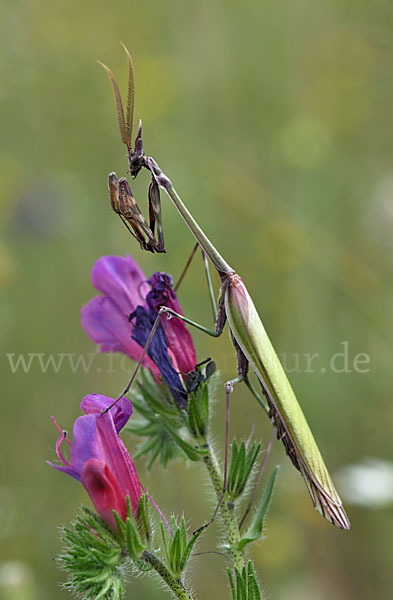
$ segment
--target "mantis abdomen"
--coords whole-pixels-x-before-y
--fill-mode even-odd
[[[315,507],[330,522],[343,529],[350,529],[350,524],[310,429],[283,368],[265,330],[252,300],[240,277],[236,274],[229,274],[225,295],[225,311],[232,333],[259,380],[267,399],[270,409],[270,415],[277,428],[277,437],[282,440],[287,452],[296,468],[300,471],[305,481]]]

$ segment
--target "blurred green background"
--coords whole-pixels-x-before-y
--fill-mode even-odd
[[[0,598],[7,600],[46,600],[66,597],[57,584],[63,579],[53,560],[59,551],[58,526],[71,520],[78,505],[88,500],[81,486],[47,467],[45,459],[54,459],[55,430],[48,416],[55,414],[62,427],[71,428],[83,396],[94,391],[116,396],[127,379],[126,364],[115,358],[115,373],[108,373],[108,356],[94,356],[93,369],[73,372],[66,360],[57,373],[50,367],[44,374],[36,361],[26,374],[21,367],[13,374],[8,354],[94,353],[94,347],[80,327],[79,310],[93,295],[89,270],[99,255],[132,253],[148,275],[159,269],[178,276],[194,242],[172,207],[163,199],[167,255],[144,255],[109,208],[106,186],[107,172],[126,173],[125,147],[120,143],[109,82],[95,60],[107,62],[125,90],[127,69],[120,39],[132,50],[136,71],[136,117],[143,117],[145,147],[169,174],[193,214],[245,280],[279,353],[286,355],[290,377],[328,465],[344,498],[353,529],[349,533],[336,530],[314,512],[300,477],[277,442],[269,465],[283,464],[268,522],[267,537],[252,553],[266,594],[276,600],[389,599],[393,590],[392,445],[393,417],[392,388],[392,241],[393,207],[391,62],[393,14],[391,2],[356,0],[278,2],[249,0],[113,2],[18,0],[2,3],[0,69],[1,78],[0,205],[1,228],[0,265],[1,380],[2,384],[0,515]],[[148,475],[141,460],[137,463],[142,479],[166,513],[183,511],[194,529],[212,513],[211,495],[202,469],[172,463],[165,473],[157,466]],[[224,556],[203,554],[194,558],[189,576],[201,599],[227,599]],[[245,390],[238,386],[232,399],[232,432],[247,437],[253,425],[265,444],[271,431],[267,419]],[[185,314],[209,323],[210,311],[200,261],[196,261],[179,295]],[[221,382],[235,374],[236,365],[227,333],[216,341],[195,333],[199,357],[213,356],[219,365]],[[168,596],[148,578],[130,582],[129,596],[154,600]],[[219,388],[215,412],[216,446],[222,447],[224,429],[223,394]],[[145,209],[146,177],[132,184],[137,199]],[[213,550],[216,530],[212,527],[201,543],[200,552]],[[352,363],[360,352],[370,358],[357,372]],[[331,357],[347,349],[348,366],[340,356],[331,368]],[[308,370],[304,354],[319,354]]]

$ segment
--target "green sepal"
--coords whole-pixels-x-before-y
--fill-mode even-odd
[[[259,452],[261,446],[259,443],[253,442],[248,450],[244,441],[242,441],[239,447],[235,440],[232,445],[232,452],[231,461],[228,474],[228,478],[227,491],[232,502],[241,495],[244,491]]]
[[[188,424],[191,434],[204,444],[206,443],[208,434],[209,412],[209,389],[206,382],[201,382],[196,391],[189,394],[187,408]]]
[[[175,517],[172,517],[170,522],[172,533],[172,535],[168,535],[167,531],[161,523],[161,531],[163,543],[163,547],[166,563],[169,570],[174,577],[178,579],[186,567],[188,560],[197,541],[202,532],[202,530],[191,536],[189,540],[187,540],[187,531],[184,517],[182,517],[181,522],[179,526]]]
[[[248,564],[247,588],[248,596],[248,600],[261,600],[261,594],[256,576],[253,567],[251,560]]]
[[[145,549],[143,544],[139,541],[135,520],[127,517],[125,525],[125,540],[128,553],[131,559],[136,562],[140,560],[142,553]]]
[[[176,458],[181,454],[177,445],[161,421],[159,416],[154,417],[155,421],[150,432],[141,431],[137,430],[140,425],[136,424],[127,428],[126,430],[141,436],[147,436],[146,441],[141,445],[136,453],[135,452],[134,458],[138,458],[145,455],[149,455],[149,459],[147,465],[147,469],[150,470],[156,459],[160,456],[160,463],[165,468],[169,460]]]
[[[126,533],[126,525],[124,521],[123,521],[115,510],[112,510],[113,515],[115,519],[118,531],[119,537],[123,540],[125,539]]]
[[[144,417],[144,421],[135,423],[125,429],[146,439],[135,454],[135,458],[145,455],[149,455],[148,470],[159,456],[161,464],[165,467],[168,461],[184,453],[188,459],[196,462],[207,453],[205,448],[197,448],[184,439],[185,425],[195,437],[198,430],[198,442],[203,441],[205,446],[205,440],[200,433],[207,430],[208,408],[209,401],[207,385],[203,380],[196,390],[189,395],[194,397],[191,401],[193,408],[191,419],[192,427],[186,412],[181,410],[173,404],[173,400],[165,384],[159,386],[152,376],[143,370],[141,377],[143,381],[137,382],[131,397],[135,410]]]
[[[61,534],[61,539],[63,543],[63,551],[57,559],[61,566],[68,573],[68,581],[64,584],[65,588],[88,600],[98,599],[105,600],[123,600],[125,596],[125,577],[130,565],[129,560],[124,555],[120,536],[110,529],[108,525],[96,514],[89,509],[82,508],[83,514],[77,516],[76,520],[71,527],[63,527]]]
[[[271,501],[274,486],[279,468],[277,465],[273,470],[266,485],[258,508],[253,521],[249,528],[238,544],[239,551],[242,551],[246,545],[261,538],[263,530],[263,525],[265,517]]]
[[[227,569],[228,576],[233,600],[261,600],[261,594],[258,582],[256,578],[252,563],[250,560],[247,565],[247,570],[245,566],[240,572],[237,568],[234,568],[234,578],[230,568]]]
[[[155,379],[144,370],[141,375],[142,381],[136,381],[136,385],[142,395],[144,400],[153,411],[164,416],[171,417],[177,416],[179,411],[176,405],[174,405],[172,397],[169,393],[167,386],[164,382],[159,386]]]
[[[173,403],[165,384],[159,386],[151,374],[149,374],[144,368],[141,373],[142,382],[137,382],[131,394],[132,402],[135,410],[143,417],[144,421],[135,423],[124,429],[146,439],[135,454],[135,458],[146,455],[150,456],[146,467],[150,469],[155,461],[159,456],[161,465],[165,468],[169,460],[178,457],[181,453],[179,447],[168,430],[167,424],[171,422],[171,431],[180,429],[183,425],[179,417],[179,410]]]
[[[148,570],[152,567],[146,564],[142,557],[144,551],[149,548],[150,528],[147,511],[147,500],[148,498],[146,494],[142,494],[138,504],[137,515],[137,519],[135,519],[132,510],[130,498],[127,495],[127,517],[124,522],[114,510],[113,513],[115,519],[119,537],[129,556],[140,570]]]
[[[180,531],[181,530],[177,529],[174,534],[173,540],[169,547],[169,561],[171,573],[178,577],[180,573],[180,561],[182,553],[181,550],[181,545],[182,541]]]
[[[204,531],[202,528],[194,533],[193,533],[188,542],[184,551],[182,559],[181,568],[183,571],[186,566],[187,562],[190,557],[195,544],[200,536],[203,532]]]
[[[163,542],[163,546],[166,564],[169,565],[169,556],[168,545],[166,535],[167,531],[165,528],[163,523],[161,522],[160,526],[161,528],[161,534]]]
[[[237,600],[236,592],[236,588],[232,573],[230,568],[228,566],[227,569],[227,573],[230,585],[232,596],[233,600]]]
[[[203,455],[207,453],[205,449],[196,448],[184,440],[176,431],[168,421],[165,426],[170,434],[171,434],[173,438],[178,445],[183,451],[190,460],[195,462],[200,460]]]
[[[139,536],[146,546],[148,546],[150,542],[151,533],[148,512],[148,503],[149,499],[147,494],[142,494],[139,500],[137,512],[137,523]],[[127,497],[128,504],[130,502],[129,497]]]

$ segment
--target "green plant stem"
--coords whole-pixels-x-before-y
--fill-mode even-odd
[[[227,492],[225,492],[219,509],[224,523],[229,551],[231,557],[233,561],[234,566],[240,571],[246,564],[243,553],[237,549],[241,538],[233,503],[229,501]],[[203,459],[206,466],[218,500],[221,498],[223,487],[223,476],[212,448],[208,444],[209,453]]]
[[[193,600],[192,596],[187,592],[184,586],[180,580],[175,578],[169,571],[167,568],[154,553],[145,550],[142,555],[143,560],[150,564],[162,579],[168,586],[179,600]]]

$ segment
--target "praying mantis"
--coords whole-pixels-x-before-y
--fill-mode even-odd
[[[256,395],[277,430],[277,437],[284,445],[287,454],[295,467],[302,475],[314,506],[328,521],[339,528],[346,530],[350,529],[350,523],[298,401],[245,285],[241,278],[221,255],[192,216],[176,191],[171,181],[162,171],[154,159],[146,155],[143,148],[141,121],[133,147],[131,143],[134,102],[134,70],[131,56],[123,44],[128,59],[129,75],[125,117],[119,88],[111,70],[101,63],[108,75],[113,88],[121,137],[127,148],[130,173],[135,178],[143,167],[151,172],[152,180],[149,189],[149,202],[150,224],[146,222],[133,197],[129,186],[125,179],[118,179],[115,173],[111,173],[108,180],[111,204],[144,249],[156,252],[165,252],[161,215],[160,188],[167,194],[191,232],[202,251],[205,261],[209,260],[219,275],[221,282],[214,331],[209,329],[165,307],[160,308],[159,316],[176,317],[216,337],[220,336],[227,321],[238,362],[238,377],[226,384],[227,400],[233,384],[243,380],[249,385],[247,375],[250,365],[259,381],[268,406]],[[153,233],[157,222],[157,240]],[[154,334],[154,325],[148,341]],[[129,390],[133,377],[125,391]],[[207,278],[211,291],[211,280]]]

